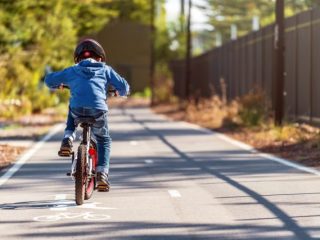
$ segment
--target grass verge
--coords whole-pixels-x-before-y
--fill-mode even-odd
[[[190,122],[215,131],[221,132],[233,138],[246,143],[252,146],[262,152],[269,153],[309,166],[316,167],[320,167],[320,129],[306,124],[290,123],[289,121],[280,127],[275,126],[271,120],[268,102],[264,100],[263,93],[252,93],[235,101],[228,103],[216,95],[210,99],[205,100],[186,102],[163,104],[153,107],[154,112],[165,115],[174,120],[178,120]]]
[[[17,159],[20,154],[27,149],[31,142],[37,141],[48,132],[51,126],[59,122],[65,121],[68,108],[61,105],[60,107],[47,109],[42,112],[37,114],[21,116],[21,117],[9,120],[4,118],[0,119],[0,170],[4,169]]]

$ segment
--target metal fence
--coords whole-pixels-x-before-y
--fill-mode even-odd
[[[253,89],[257,87],[263,89],[268,97],[272,100],[274,92],[273,87],[273,64],[274,25],[270,25],[260,30],[249,34],[210,51],[200,56],[193,58],[191,62],[191,88],[194,95],[197,96],[209,97],[215,93],[220,94],[220,80],[223,78],[227,86],[227,96],[229,100],[248,93]],[[285,73],[286,77],[285,84],[285,113],[287,118],[308,121],[315,123],[320,123],[320,9],[314,9],[286,19],[285,24]],[[174,93],[180,98],[185,98],[185,61],[173,61],[171,65],[174,81]]]

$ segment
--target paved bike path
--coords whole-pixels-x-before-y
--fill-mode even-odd
[[[56,134],[37,151],[33,154],[31,158],[16,174],[0,187],[0,239],[140,239],[258,239],[320,239],[320,177],[264,158],[257,154],[246,151],[222,139],[216,134],[201,130],[184,123],[168,121],[163,117],[151,113],[149,109],[112,109],[110,115],[110,127],[113,140],[111,170],[112,190],[108,193],[95,192],[93,198],[81,207],[75,206],[73,183],[65,174],[69,169],[69,159],[57,157],[62,131]]]

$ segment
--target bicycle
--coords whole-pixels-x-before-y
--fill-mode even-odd
[[[72,159],[71,172],[67,173],[67,176],[71,176],[71,177],[75,182],[75,201],[77,205],[82,205],[84,201],[91,198],[94,190],[98,189],[98,191],[105,191],[105,189],[100,189],[96,185],[96,169],[98,162],[98,156],[97,145],[96,141],[93,137],[91,132],[93,124],[95,123],[95,118],[91,117],[76,117],[74,120],[77,127],[79,124],[82,129],[82,136],[81,141],[78,147],[76,157],[73,151],[71,154]],[[113,88],[108,89],[108,94],[111,96],[117,96],[117,91]],[[66,157],[70,157],[70,152],[61,152],[60,156]]]

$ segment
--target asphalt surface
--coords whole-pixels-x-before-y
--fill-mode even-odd
[[[62,135],[62,130],[42,145],[22,167],[6,182],[0,186],[0,239],[122,239],[147,240],[214,239],[252,239],[256,240],[269,239],[320,239],[320,177],[264,158],[255,153],[249,152],[222,139],[216,134],[179,122],[173,122],[152,113],[147,109],[112,109],[110,115],[110,127],[113,140],[110,178],[112,185],[110,193],[95,192],[92,198],[80,207],[74,204],[74,182],[64,174],[70,169],[70,159],[56,157]]]

